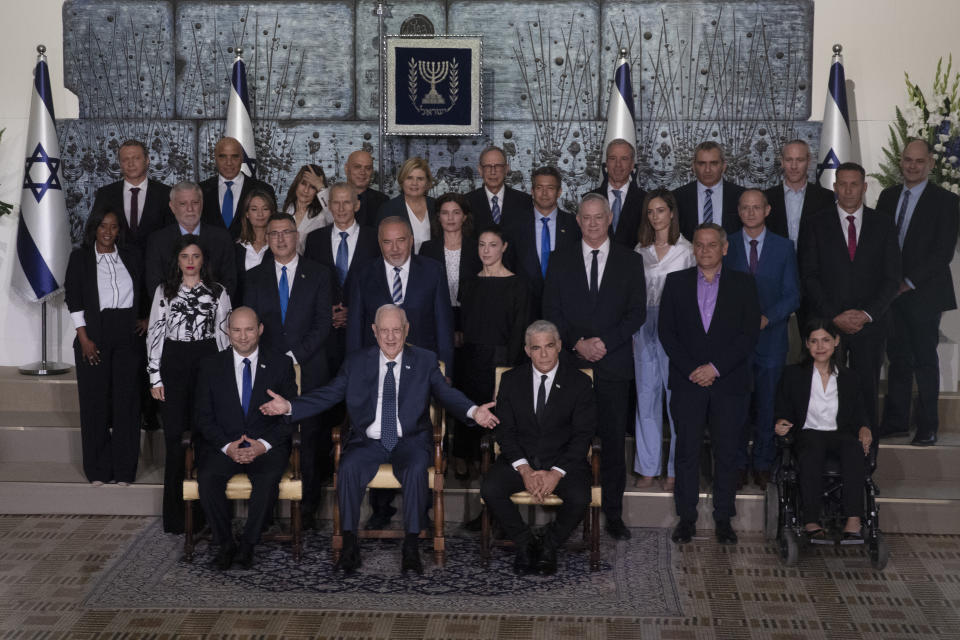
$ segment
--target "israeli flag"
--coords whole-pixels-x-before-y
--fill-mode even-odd
[[[626,48],[621,47],[615,68],[608,108],[606,134],[603,147],[603,157],[606,158],[606,149],[613,140],[622,139],[630,143],[636,152],[636,138],[635,113],[628,52]]]
[[[257,160],[255,143],[249,106],[245,65],[241,57],[242,50],[237,48],[237,57],[233,65],[230,93],[228,102],[226,123],[224,136],[236,139],[242,147],[244,156],[241,170],[246,176],[256,177]]]
[[[819,161],[817,165],[817,179],[820,185],[832,191],[834,185],[836,169],[841,163],[852,161],[852,147],[845,84],[845,77],[841,53],[842,46],[838,44],[833,47],[834,54],[832,59],[819,148]]]
[[[65,199],[61,181],[61,163],[48,68],[44,48],[41,44],[35,71],[27,137],[25,168],[20,205],[20,214],[17,236],[17,262],[14,268],[12,286],[30,301],[43,301],[62,289],[71,247]]]

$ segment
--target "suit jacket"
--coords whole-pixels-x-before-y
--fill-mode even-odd
[[[532,299],[531,310],[535,318],[539,312],[543,294],[544,280],[537,251],[540,239],[539,233],[535,233],[535,210],[531,207],[508,221],[504,228],[504,232],[510,244],[504,261],[506,266],[523,277],[530,287]],[[558,209],[555,240],[551,252],[552,256],[568,247],[580,245],[581,233],[574,215]]]
[[[376,231],[370,227],[360,226],[356,245],[347,270],[347,277],[343,286],[340,285],[332,249],[331,233],[336,229],[336,225],[328,225],[308,233],[305,248],[304,257],[327,267],[332,271],[334,289],[333,304],[343,303],[350,306],[346,298],[353,278],[369,263],[381,257]]]
[[[681,233],[692,243],[695,227],[699,225],[699,215],[697,185],[698,181],[694,180],[673,191],[677,202],[679,217],[678,221]],[[727,180],[722,180],[722,212],[714,212],[714,223],[718,220],[727,233],[731,234],[740,229],[742,225],[738,212],[738,205],[740,196],[745,188]]]
[[[902,294],[897,300],[897,304],[917,305],[929,313],[937,313],[957,308],[955,289],[950,268],[950,264],[956,248],[960,218],[958,211],[958,196],[932,183],[928,182],[916,204],[901,250],[903,278],[908,279],[917,288]],[[884,189],[878,200],[876,209],[896,225],[896,208],[903,188],[902,184]]]
[[[771,209],[766,221],[766,228],[779,236],[789,238],[785,199],[785,189],[782,182],[764,191]],[[808,182],[806,188],[801,211],[801,228],[815,214],[820,211],[834,206],[835,198],[833,191],[825,188],[816,183]],[[798,236],[797,241],[802,235],[802,231]]]
[[[147,186],[145,199],[141,199],[137,231],[132,233],[124,211],[124,203],[123,180],[103,186],[96,191],[92,211],[113,211],[118,214],[121,230],[128,244],[137,247],[142,261],[145,255],[148,236],[153,232],[176,221],[169,206],[171,187],[158,181],[150,179]]]
[[[626,196],[622,203],[620,218],[616,230],[610,227],[610,236],[615,242],[632,250],[637,244],[640,223],[643,215],[642,206],[647,193],[635,184],[632,178],[628,183]],[[608,181],[605,179],[598,188],[590,192],[608,197]]]
[[[243,301],[248,271],[245,264],[246,258],[246,248],[238,242],[234,243],[236,276],[236,286],[234,298],[239,301]],[[273,261],[273,255],[271,250],[268,246],[261,257],[261,263]]]
[[[768,319],[768,324],[759,334],[755,352],[758,356],[771,358],[778,364],[782,364],[788,349],[788,323],[790,315],[799,307],[800,295],[798,269],[793,243],[787,238],[768,232],[765,236],[754,280],[756,284],[761,314]],[[728,252],[723,261],[724,266],[740,272],[749,273],[749,257],[744,244],[744,231],[740,230],[728,237],[729,247]]]
[[[95,248],[86,246],[71,251],[65,278],[65,300],[70,313],[83,311],[87,336],[95,343],[102,341],[101,317]],[[142,285],[143,271],[139,253],[136,249],[125,247],[118,247],[119,257],[130,276],[133,284],[133,307],[135,318],[147,318],[148,310],[142,298]],[[135,328],[131,325],[131,334]]]
[[[482,268],[482,263],[479,258],[476,236],[465,236],[462,241],[458,280],[461,284],[467,280],[476,277]],[[444,277],[444,282],[447,282],[447,270],[442,237],[435,240],[430,240],[422,244],[418,255],[435,260],[442,266]]]
[[[291,422],[296,422],[329,409],[340,402],[346,402],[350,427],[348,442],[359,442],[367,439],[365,430],[375,419],[378,404],[380,353],[378,345],[357,350],[348,355],[338,374],[329,384],[304,394],[292,402]],[[431,395],[448,411],[463,422],[470,422],[465,413],[474,405],[468,398],[448,384],[440,370],[436,355],[428,350],[408,345],[404,348],[397,390],[398,418],[404,438],[423,438],[425,446],[429,446],[432,427],[429,418],[429,406]]]
[[[728,269],[721,269],[718,295],[709,331],[704,331],[697,299],[697,283],[699,267],[695,267],[671,273],[667,276],[661,299],[658,326],[660,341],[670,361],[668,383],[670,390],[689,392],[701,388],[688,379],[693,370],[706,363],[712,363],[720,373],[709,390],[730,394],[745,394],[751,392],[752,378],[749,361],[754,351],[759,332],[760,312],[756,286],[751,275]]]
[[[780,380],[775,401],[775,420],[784,419],[794,424],[790,431],[795,435],[803,429],[808,411],[813,373],[813,362],[785,366]],[[861,426],[870,426],[856,373],[844,368],[839,371],[837,382],[838,392],[838,405],[837,420],[838,430],[857,437]]]
[[[202,360],[199,367],[195,400],[195,416],[198,429],[208,447],[219,449],[245,434],[251,439],[262,439],[274,446],[289,447],[291,425],[280,416],[265,416],[259,409],[260,405],[270,400],[267,388],[285,397],[295,397],[296,386],[292,362],[287,356],[265,349],[261,343],[258,353],[258,358],[248,410],[244,416],[234,368],[234,350],[230,348]]]
[[[503,200],[500,204],[501,212],[500,226],[504,226],[516,216],[533,207],[531,195],[504,185]],[[483,186],[466,194],[474,220],[474,228],[478,236],[485,229],[494,224],[493,218],[485,188]]]
[[[434,352],[445,363],[447,372],[453,372],[453,320],[448,287],[442,268],[436,261],[413,254],[410,259],[410,271],[401,306],[406,312],[410,328],[408,339],[409,343]],[[382,305],[392,303],[392,281],[388,285],[384,259],[377,259],[366,265],[352,282],[349,297],[350,302],[347,331],[347,354],[377,344],[371,328],[374,322],[376,310]]]
[[[901,280],[901,262],[895,227],[889,218],[867,207],[863,208],[862,224],[854,261],[850,261],[846,240],[846,224],[841,224],[837,208],[834,206],[817,214],[804,226],[799,259],[800,273],[805,305],[809,313],[819,317],[831,319],[847,309],[865,310],[879,326],[883,326],[889,306],[896,296]]]
[[[374,226],[379,228],[379,225],[386,217],[396,216],[405,219],[412,224],[409,215],[403,194],[401,194],[383,203],[377,212]],[[435,199],[426,195],[427,213],[432,225],[434,223],[435,205]]]
[[[203,199],[202,223],[222,228],[226,228],[220,209],[219,195],[218,190],[220,177],[216,175],[205,180],[200,183]],[[265,182],[245,175],[243,180],[243,184],[239,198],[234,202],[235,214],[229,228],[230,235],[235,239],[240,236],[242,215],[240,209],[243,201],[250,192],[256,188],[268,191],[276,201],[276,195],[273,187]]]
[[[221,227],[207,225],[201,222],[198,237],[204,253],[204,258],[213,281],[222,284],[231,297],[235,296],[237,283],[234,242],[229,233]],[[174,223],[152,233],[148,241],[145,263],[145,279],[148,292],[153,292],[160,283],[164,281],[175,258],[173,254],[181,233],[178,223]]]
[[[590,379],[574,367],[564,363],[559,364],[544,410],[542,422],[538,421],[535,413],[536,399],[534,394],[532,365],[528,362],[503,374],[497,399],[496,410],[500,423],[494,431],[505,461],[512,463],[524,457],[534,469],[549,469],[555,466],[568,472],[578,469],[585,472],[588,466],[586,452],[596,430],[596,408]]]
[[[601,377],[616,380],[631,380],[634,376],[632,336],[644,323],[646,316],[646,289],[643,260],[640,255],[611,241],[610,248],[596,300],[592,301],[589,291],[589,273],[585,266],[581,243],[558,252],[551,259],[544,289],[543,317],[557,325],[563,345],[571,350],[579,338],[601,337],[607,350],[606,356],[593,364],[577,357],[577,366],[593,367]]]
[[[368,187],[363,193],[358,195],[361,204],[355,215],[357,222],[362,226],[377,228],[377,214],[382,205],[388,201],[389,197],[383,193],[375,189]]]
[[[285,319],[281,320],[278,282],[274,260],[265,261],[248,272],[246,289],[243,302],[257,312],[264,327],[260,342],[264,347],[283,353],[292,352],[301,368],[301,382],[304,389],[313,388],[326,382],[329,378],[325,348],[331,325],[330,319],[333,287],[329,270],[324,266],[305,258],[300,257],[292,284]]]

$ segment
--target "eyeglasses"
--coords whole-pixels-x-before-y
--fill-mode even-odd
[[[288,230],[266,232],[266,235],[269,239],[274,240],[284,237],[284,238],[289,237],[298,233],[298,231],[294,229],[286,229]]]
[[[487,171],[497,171],[504,170],[507,164],[504,163],[500,163],[496,164],[480,164],[480,169]]]

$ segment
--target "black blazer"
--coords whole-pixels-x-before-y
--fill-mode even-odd
[[[145,254],[148,236],[153,232],[175,222],[169,203],[171,187],[160,182],[150,179],[147,186],[146,197],[140,204],[140,211],[138,217],[138,227],[136,233],[131,231],[124,212],[123,180],[103,186],[96,191],[92,211],[112,211],[118,214],[121,230],[128,244],[137,247],[142,261]]]
[[[696,227],[699,223],[699,216],[697,186],[698,181],[694,180],[673,191],[677,204],[679,216],[678,220],[680,231],[689,241],[693,243],[693,234]],[[742,227],[738,212],[739,199],[744,190],[741,186],[727,180],[722,180],[722,210],[719,217],[722,226],[728,234],[734,233]],[[719,220],[716,210],[714,216],[714,221]]]
[[[95,250],[93,246],[74,249],[69,258],[65,279],[65,300],[70,313],[83,311],[87,336],[95,343],[102,341],[101,319]],[[119,256],[133,283],[133,309],[137,318],[145,318],[149,314],[141,296],[143,271],[138,251],[128,247],[118,247]],[[130,328],[132,334],[135,328],[132,324]]]
[[[536,318],[540,309],[543,292],[544,280],[537,251],[540,235],[534,231],[535,219],[535,209],[531,207],[508,221],[504,228],[504,232],[510,244],[504,262],[507,267],[525,279],[530,287],[532,299],[531,310]],[[579,246],[581,232],[574,215],[558,209],[555,241],[551,253],[551,259],[557,252],[573,246]]]
[[[808,411],[813,373],[813,362],[789,365],[783,369],[776,396],[774,416],[776,420],[784,419],[794,424],[790,431],[795,435],[803,429]],[[839,371],[837,382],[838,392],[838,404],[837,423],[839,431],[850,434],[854,437],[858,436],[860,427],[869,425],[856,372],[844,368]]]
[[[589,291],[589,274],[586,268],[580,243],[554,254],[551,259],[544,289],[543,317],[557,325],[563,345],[570,351],[580,338],[598,337],[603,340],[608,353],[600,360],[592,364],[577,357],[577,367],[593,367],[601,377],[616,380],[629,380],[634,378],[634,367],[632,351],[632,336],[644,323],[646,316],[646,290],[643,260],[640,254],[611,242],[596,302],[592,300]]]
[[[846,240],[846,223],[842,225],[835,205],[815,215],[804,227],[799,257],[800,274],[805,310],[814,316],[831,319],[847,309],[865,310],[879,327],[883,325],[889,306],[896,296],[901,280],[901,263],[895,228],[889,218],[864,206],[861,229],[854,261],[850,261]]]
[[[377,212],[374,226],[379,228],[379,224],[387,217],[396,216],[404,219],[411,223],[409,215],[403,194],[401,194],[383,203]],[[435,199],[426,195],[427,215],[432,225],[436,224],[435,213]]]
[[[622,202],[620,218],[615,232],[611,223],[610,236],[617,243],[629,249],[634,249],[638,242],[639,227],[643,215],[642,206],[647,192],[637,186],[632,179],[628,182],[626,197]],[[604,180],[598,188],[590,192],[607,197],[608,181]]]
[[[246,285],[247,271],[245,263],[246,257],[246,249],[238,243],[234,243],[236,274],[236,287],[234,297],[237,301],[242,301],[244,296],[244,290]],[[261,257],[261,262],[269,262],[273,260],[272,251],[268,246]]]
[[[771,210],[766,220],[766,226],[772,232],[783,237],[789,238],[785,199],[785,189],[782,182],[764,191],[766,197]],[[834,206],[835,198],[833,191],[825,188],[816,183],[807,182],[801,213],[801,228],[815,214],[820,211]],[[798,243],[802,235],[802,231],[798,236]]]
[[[360,202],[360,207],[355,215],[357,222],[362,226],[377,228],[377,214],[381,206],[389,200],[388,196],[378,190],[368,187],[364,192],[358,195]]]
[[[292,362],[287,356],[264,349],[262,343],[259,349],[250,402],[247,413],[243,414],[240,396],[237,388],[233,348],[227,349],[202,360],[199,367],[195,400],[195,417],[197,426],[205,444],[212,448],[219,449],[245,435],[252,439],[264,439],[273,446],[289,447],[291,425],[281,416],[265,416],[259,409],[260,405],[270,400],[266,390],[270,389],[286,398],[295,398],[297,392]]]
[[[533,207],[531,195],[504,185],[503,202],[500,203],[501,213],[500,225],[503,226],[516,216]],[[474,220],[474,228],[477,235],[494,223],[485,188],[483,186],[466,194]]]
[[[308,233],[305,245],[304,257],[327,267],[331,270],[332,280],[334,286],[333,299],[333,304],[343,303],[349,306],[347,296],[352,278],[371,262],[381,257],[376,230],[370,227],[360,226],[356,246],[348,267],[346,280],[343,286],[340,285],[332,249],[331,233],[336,229],[336,225],[328,225]]]
[[[721,269],[718,295],[709,331],[704,331],[697,299],[698,266],[671,273],[667,276],[661,299],[658,324],[660,341],[669,359],[669,388],[674,391],[694,391],[702,388],[689,380],[689,375],[699,366],[710,362],[717,368],[719,375],[709,390],[732,394],[746,394],[752,390],[752,377],[749,363],[759,335],[760,310],[755,282],[749,274],[726,268]]]
[[[201,222],[199,229],[199,239],[212,280],[224,286],[231,298],[235,296],[237,283],[236,279],[237,275],[235,263],[236,257],[235,243],[228,232],[221,227],[207,225]],[[181,232],[178,223],[174,223],[152,233],[148,241],[145,263],[145,281],[150,297],[154,294],[157,286],[164,281],[175,258],[173,254]]]
[[[205,180],[200,183],[203,200],[202,223],[225,228],[226,226],[221,215],[218,189],[220,177],[216,175]],[[229,228],[230,235],[236,240],[240,235],[242,214],[239,209],[247,195],[256,188],[267,191],[276,201],[276,195],[273,187],[265,182],[245,175],[239,199],[234,203],[236,212]]]
[[[588,466],[586,455],[588,447],[596,431],[596,407],[590,379],[576,368],[561,362],[556,373],[544,410],[542,423],[536,419],[532,366],[529,362],[503,373],[497,398],[496,413],[500,423],[494,431],[505,461],[512,463],[524,457],[534,469],[549,469],[554,466],[569,472],[575,469],[585,472]]]
[[[292,351],[301,368],[301,381],[304,389],[310,389],[326,382],[329,378],[325,348],[325,344],[331,328],[332,284],[329,268],[300,256],[291,288],[285,320],[281,320],[279,293],[275,260],[265,261],[248,272],[243,303],[256,311],[264,327],[260,342],[263,347],[283,353]]]
[[[930,313],[937,313],[958,308],[950,267],[957,243],[959,218],[958,196],[932,183],[928,182],[916,204],[901,250],[903,278],[908,279],[917,289],[905,292],[899,297],[897,303],[915,305]],[[885,189],[880,195],[876,209],[878,213],[885,214],[895,227],[897,213],[896,208],[903,188],[902,184]]]
[[[462,241],[458,280],[461,284],[466,280],[477,277],[482,267],[482,263],[479,258],[476,236],[464,236]],[[441,265],[446,283],[447,274],[444,253],[443,241],[442,237],[438,239],[433,239],[423,243],[418,255],[436,260]]]

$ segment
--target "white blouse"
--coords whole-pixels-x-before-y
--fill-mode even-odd
[[[408,205],[406,205],[409,221],[411,225],[415,242],[414,253],[418,254],[422,243],[430,240],[431,234],[430,218],[429,211],[421,222]]]
[[[821,375],[817,368],[813,366],[809,403],[803,430],[831,431],[837,431],[838,397],[837,376],[836,372],[831,373],[825,390],[823,386]]]
[[[692,267],[696,264],[691,243],[680,235],[676,244],[671,246],[662,260],[658,259],[654,244],[643,247],[638,244],[635,249],[643,258],[647,291],[646,296],[648,307],[658,307],[667,275],[673,272],[682,270]]]
[[[451,302],[453,307],[459,307],[460,303],[458,299],[461,255],[461,249],[451,250],[444,248],[444,255],[448,287]]]
[[[239,243],[245,250],[245,255],[244,270],[247,271],[257,266],[259,266],[266,251],[269,247],[267,243],[258,251],[254,250],[252,243],[240,242]]]

